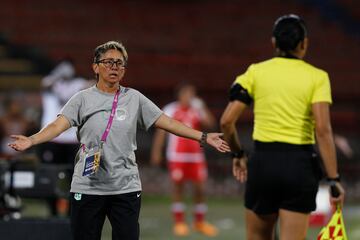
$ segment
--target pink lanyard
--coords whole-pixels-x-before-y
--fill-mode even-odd
[[[107,126],[102,136],[101,141],[102,142],[106,142],[106,140],[110,131],[110,129],[112,125],[113,119],[115,115],[116,107],[117,109],[118,98],[120,94],[120,90],[117,90],[116,95],[115,93],[114,99],[112,104],[112,108],[110,116],[108,122]]]

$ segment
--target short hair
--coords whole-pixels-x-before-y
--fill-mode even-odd
[[[126,49],[122,43],[117,41],[109,41],[96,47],[94,51],[94,63],[98,63],[98,60],[99,62],[101,56],[109,50],[113,49],[117,50],[122,53],[122,54],[124,58],[124,64],[126,65],[128,61],[128,55]]]
[[[193,88],[196,93],[196,86],[190,82],[186,81],[181,81],[183,82],[180,82],[175,86],[174,91],[174,95],[177,99],[179,96],[180,92],[187,88]]]
[[[307,36],[307,32],[306,25],[303,19],[298,16],[294,14],[285,15],[280,17],[275,21],[273,29],[273,36],[276,41],[276,47],[286,52],[290,51],[295,49],[300,42]]]

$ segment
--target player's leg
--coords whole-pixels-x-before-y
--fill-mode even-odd
[[[186,174],[188,178],[188,180],[191,180],[193,185],[193,200],[195,204],[204,204],[205,202],[205,183],[207,179],[208,176],[207,171],[207,167],[205,162],[195,162],[193,163],[188,163],[187,167],[186,168]]]
[[[183,201],[184,182],[182,181],[173,181],[172,203],[171,209],[173,214],[173,216],[175,223],[184,222],[185,222],[185,209],[186,207]]]
[[[185,220],[185,209],[186,207],[183,201],[184,183],[185,179],[184,172],[184,163],[180,162],[169,161],[168,166],[169,171],[173,186],[172,195],[172,204],[171,209],[174,221],[173,233],[178,236],[187,236],[190,231],[188,226]]]
[[[205,202],[204,183],[199,181],[194,181],[192,182],[193,188],[193,192],[194,212],[194,218],[195,224],[197,223],[204,222],[205,220],[205,216],[207,212],[207,205]]]
[[[252,210],[246,209],[245,212],[246,224],[247,240],[274,240],[275,238],[275,225],[277,220],[278,214],[259,215],[253,212]]]
[[[133,192],[129,193],[121,194],[109,196],[109,205],[107,215],[111,224],[112,228],[112,240],[120,240],[124,239],[129,240],[139,240],[139,224],[138,222],[141,204],[141,192]]]
[[[303,240],[305,239],[309,221],[309,214],[302,213],[281,209],[279,213],[280,223],[280,239],[283,240]]]
[[[175,223],[184,222],[185,222],[185,218],[184,214],[185,210],[185,205],[183,202],[184,180],[184,166],[182,162],[174,162],[170,161],[168,166],[173,186],[172,195],[172,204],[171,208],[173,215],[173,216]]]
[[[193,189],[194,213],[194,229],[199,232],[207,236],[212,237],[218,235],[218,229],[213,225],[206,221],[205,218],[207,211],[207,205],[205,201],[206,197],[205,196],[205,182],[207,178],[207,170],[206,161],[198,162],[188,163],[187,170],[188,179],[192,181]]]
[[[94,195],[90,195],[75,193],[71,193],[71,224],[73,239],[80,240],[100,240],[101,236],[102,228],[105,220],[106,212],[106,199],[104,196]]]
[[[197,162],[193,163],[188,163],[187,171],[188,171],[187,175],[188,175],[189,180],[191,180],[193,187],[193,192],[194,212],[195,222],[200,222],[204,221],[205,215],[207,211],[207,206],[205,202],[205,182],[207,178],[207,168],[204,162]]]

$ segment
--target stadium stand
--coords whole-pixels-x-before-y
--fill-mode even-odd
[[[91,76],[89,64],[91,60],[91,50],[99,43],[109,39],[121,39],[128,46],[130,54],[129,79],[134,87],[154,92],[167,89],[185,78],[195,82],[211,95],[220,90],[225,92],[237,73],[241,72],[251,61],[264,59],[271,54],[269,39],[271,24],[278,15],[288,12],[300,13],[310,24],[310,29],[312,54],[307,58],[314,64],[329,70],[333,81],[335,95],[340,98],[356,97],[359,89],[352,86],[357,78],[354,61],[359,51],[359,42],[345,34],[339,26],[324,23],[316,11],[295,1],[244,1],[240,4],[236,1],[202,1],[198,2],[184,1],[156,1],[156,7],[152,8],[153,4],[145,1],[106,1],[99,6],[97,1],[84,2],[67,0],[54,2],[38,1],[31,4],[24,0],[4,2],[1,9],[0,26],[4,34],[16,44],[24,44],[40,48],[55,61],[71,55],[74,59],[81,74],[87,76]],[[167,99],[158,99],[163,103]],[[100,7],[105,6],[106,11]]]
[[[0,10],[0,31],[13,45],[26,47],[46,54],[51,61],[57,61],[69,57],[73,59],[79,74],[91,78],[92,49],[99,44],[111,39],[118,39],[123,41],[129,52],[129,64],[125,82],[143,92],[160,106],[172,100],[172,87],[183,80],[194,82],[214,113],[219,117],[227,101],[227,92],[236,75],[244,71],[250,63],[263,60],[272,55],[270,40],[272,23],[279,16],[286,13],[297,13],[305,18],[309,26],[311,50],[307,60],[315,65],[328,71],[331,79],[334,102],[332,110],[334,130],[341,133],[356,134],[360,131],[359,122],[360,83],[358,75],[358,59],[360,51],[359,39],[345,30],[342,25],[324,18],[319,9],[313,5],[303,3],[304,1],[265,0],[253,1],[249,0],[237,1],[232,0],[218,1],[213,0],[203,1],[129,1],[73,1],[69,0],[57,1],[40,0],[36,1],[16,0],[18,1],[4,1]],[[21,88],[31,90],[39,89],[40,70],[35,70],[24,79],[21,75],[34,67],[34,63],[21,59],[0,61],[0,68],[9,71],[14,68],[19,72],[15,74],[0,73],[0,87],[6,89]],[[355,19],[359,19],[358,7],[359,3],[347,0],[336,0],[340,5],[347,9]],[[250,126],[252,117],[249,112],[242,122]],[[0,54],[6,53],[7,47],[0,44]]]
[[[51,64],[48,59],[45,61],[40,55],[28,48],[11,44],[1,37],[0,38],[0,87],[1,91],[24,90],[32,91],[40,89],[40,81],[43,75],[44,74],[49,71]]]

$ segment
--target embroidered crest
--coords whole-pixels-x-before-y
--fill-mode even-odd
[[[82,194],[80,193],[75,193],[74,195],[74,199],[78,201],[80,201],[82,197]]]
[[[118,108],[116,111],[116,120],[121,121],[125,120],[127,117],[127,111],[123,108]]]

